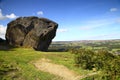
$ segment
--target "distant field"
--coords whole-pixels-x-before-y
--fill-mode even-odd
[[[87,48],[96,50],[101,49],[106,49],[110,51],[111,52],[120,54],[120,40],[118,39],[114,40],[88,40],[74,41],[58,41],[54,42],[50,45],[49,49],[55,51],[67,51],[74,48],[78,49],[81,48]]]

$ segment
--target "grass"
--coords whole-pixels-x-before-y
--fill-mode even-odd
[[[23,49],[14,49],[10,51],[0,51],[0,62],[1,60],[0,66],[1,64],[0,68],[0,72],[1,72],[0,76],[0,80],[41,80],[39,79],[44,80],[48,80],[49,77],[49,80],[53,80],[51,79],[56,78],[56,80],[57,80],[57,76],[55,76],[51,74],[39,71],[30,63],[32,61],[38,59],[42,57],[41,54],[43,52],[38,52],[31,49],[25,49],[21,48]],[[14,67],[9,67],[9,66],[13,66]],[[9,74],[14,73],[11,75]]]
[[[66,66],[68,69],[69,67],[69,69],[74,71],[80,75],[85,75],[89,73],[93,73],[93,71],[87,70],[83,70],[82,68],[78,68],[75,64],[74,59],[74,54],[72,54],[68,52],[53,52],[55,53],[51,52],[53,53],[50,52],[49,53],[45,53],[44,56],[44,58],[47,58],[53,61],[53,63],[54,63]]]
[[[52,62],[58,64],[63,65],[67,67],[72,70],[73,70],[77,73],[81,75],[85,75],[89,73],[92,73],[92,71],[89,71],[85,70],[75,67],[74,62],[74,55],[68,52],[46,52],[34,51],[33,49],[19,48],[15,48],[7,51],[0,51],[0,80],[54,80],[52,79],[56,80],[60,80],[60,77],[50,74],[49,73],[40,71],[36,69],[32,63],[37,60],[41,59],[42,58],[46,58],[52,60]]]

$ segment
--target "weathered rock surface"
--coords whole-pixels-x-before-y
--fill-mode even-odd
[[[11,22],[7,25],[8,27],[7,26],[6,37],[6,41],[11,45],[17,46],[30,47],[34,48],[35,50],[46,51],[47,51],[48,48],[53,38],[55,37],[56,33],[56,32],[58,25],[57,23],[52,21],[45,18],[31,17],[22,17],[18,18],[15,20]]]

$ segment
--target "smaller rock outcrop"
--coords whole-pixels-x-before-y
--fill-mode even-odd
[[[6,41],[4,39],[0,38],[0,50],[8,50],[9,47],[8,46],[6,43]]]
[[[8,27],[7,26],[6,37],[6,41],[11,45],[17,46],[30,47],[34,48],[35,50],[46,51],[47,51],[48,48],[53,38],[55,37],[56,33],[56,32],[58,25],[57,23],[45,18],[31,17],[21,17],[19,18],[18,18],[15,20],[11,22],[7,25]]]
[[[5,40],[1,38],[0,39],[0,43],[6,42],[5,41]]]

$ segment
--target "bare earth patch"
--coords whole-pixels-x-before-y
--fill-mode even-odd
[[[42,59],[37,61],[34,63],[35,67],[42,71],[46,72],[50,72],[48,73],[56,75],[60,77],[64,80],[79,80],[80,78],[80,76],[76,74],[76,73],[71,70],[70,70],[67,68],[65,66],[52,63],[49,59],[42,58]]]

